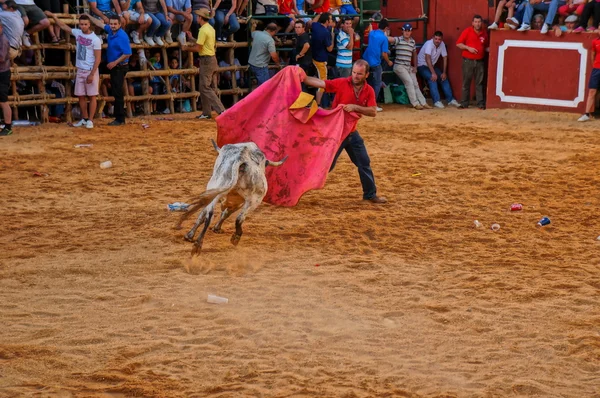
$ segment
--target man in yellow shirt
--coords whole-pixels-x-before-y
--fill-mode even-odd
[[[213,77],[217,72],[218,64],[216,58],[216,37],[214,28],[208,22],[210,18],[210,12],[204,8],[194,11],[198,16],[199,25],[201,26],[196,43],[190,43],[184,48],[185,50],[199,53],[199,89],[202,108],[202,114],[196,118],[201,119],[211,119],[211,111],[214,109],[218,114],[222,113],[225,109],[212,87]]]

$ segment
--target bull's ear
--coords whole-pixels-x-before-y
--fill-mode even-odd
[[[281,165],[287,160],[288,156],[285,156],[281,161],[275,162],[267,160],[265,165],[267,166],[271,165],[270,166],[276,167]]]
[[[217,144],[212,138],[211,141],[215,150],[219,153],[220,153],[220,149]]]

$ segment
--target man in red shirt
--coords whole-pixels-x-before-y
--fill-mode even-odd
[[[592,41],[592,57],[593,67],[588,86],[589,89],[588,94],[586,108],[586,113],[579,118],[578,121],[581,122],[589,121],[591,119],[590,115],[594,112],[595,108],[595,100],[597,91],[600,87],[600,37],[597,38]],[[600,35],[600,31],[597,31],[599,36]]]
[[[366,81],[369,74],[369,64],[363,60],[358,60],[353,64],[351,77],[323,81],[313,77],[305,77],[304,82],[308,86],[325,89],[326,92],[335,93],[333,109],[342,103],[345,111],[373,117],[377,115],[377,107],[374,90]],[[347,152],[351,160],[357,166],[363,190],[363,199],[379,204],[388,202],[385,198],[377,196],[375,181],[370,164],[370,159],[363,140],[358,131],[354,131],[344,140],[334,158],[330,171],[334,168],[337,160],[343,150]]]
[[[463,76],[461,106],[458,108],[468,108],[470,100],[471,81],[475,79],[476,96],[477,104],[480,109],[485,109],[485,102],[483,90],[484,74],[484,58],[486,50],[488,46],[488,37],[486,32],[482,28],[483,21],[481,15],[474,15],[472,22],[472,26],[464,30],[457,41],[457,47],[462,50],[463,63],[462,68]]]

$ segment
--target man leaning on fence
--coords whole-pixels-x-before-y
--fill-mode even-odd
[[[107,34],[107,50],[106,54],[107,62],[107,67],[110,71],[110,77],[112,90],[114,98],[114,112],[115,120],[107,124],[110,126],[117,126],[125,124],[124,88],[125,82],[125,76],[128,70],[128,60],[132,53],[130,43],[127,34],[121,27],[120,19],[116,16],[109,17],[109,24],[103,26],[99,20],[91,19],[95,25],[104,29]]]
[[[225,108],[211,86],[216,73],[218,66],[216,58],[216,36],[214,28],[208,22],[210,18],[210,12],[205,9],[200,9],[193,12],[198,16],[198,20],[201,27],[199,31],[197,42],[188,44],[183,50],[199,52],[199,87],[202,110],[202,115],[198,116],[198,119],[211,119],[211,112],[214,108],[217,114],[224,112]]]
[[[95,34],[91,28],[91,18],[87,15],[80,15],[79,20],[79,25],[80,29],[73,29],[60,20],[59,20],[52,12],[46,11],[47,16],[54,19],[54,21],[65,33],[73,35],[76,39],[76,66],[77,68],[74,93],[79,99],[82,119],[77,123],[73,127],[85,127],[89,129],[94,127],[93,120],[96,111],[97,103],[97,96],[99,92],[99,73],[98,69],[101,59],[101,54],[102,40]]]
[[[7,136],[12,134],[12,112],[8,100],[9,89],[11,86],[11,73],[10,68],[11,62],[9,53],[10,45],[7,37],[4,33],[2,24],[0,24],[0,107],[3,113],[5,127],[0,132],[0,136]]]

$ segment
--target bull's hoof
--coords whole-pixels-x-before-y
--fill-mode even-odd
[[[192,249],[191,251],[191,255],[194,256],[198,256],[200,254],[202,247],[198,245],[194,244]]]
[[[194,242],[194,235],[193,235],[189,233],[184,236],[184,240],[185,240],[189,242]]]
[[[241,238],[241,235],[235,234],[233,234],[231,238],[231,243],[235,246],[237,246]]]
[[[213,232],[218,234],[222,234],[224,231],[220,228],[213,228]]]

